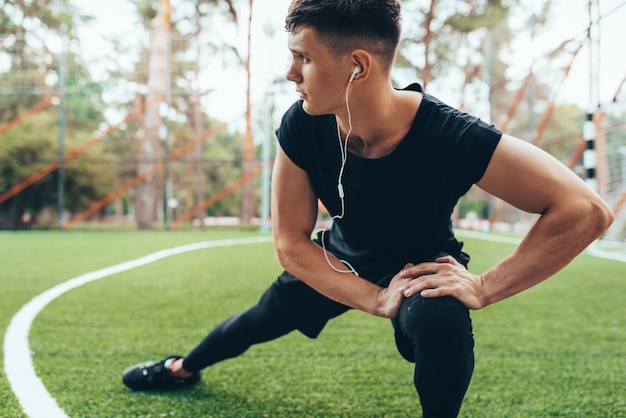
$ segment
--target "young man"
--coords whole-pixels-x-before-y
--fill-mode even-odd
[[[550,277],[566,265],[612,223],[612,212],[576,175],[547,154],[525,142],[506,135],[478,119],[451,108],[414,85],[398,91],[391,86],[390,74],[400,36],[400,6],[398,0],[293,0],[286,21],[293,61],[286,78],[294,83],[300,98],[285,114],[277,134],[280,144],[274,165],[272,199],[273,236],[277,258],[285,270],[252,308],[223,322],[185,357],[173,356],[156,363],[143,363],[127,369],[122,376],[126,386],[138,390],[183,386],[198,382],[201,369],[244,352],[253,344],[275,339],[296,329],[314,339],[330,319],[352,308],[392,320],[397,346],[403,357],[415,363],[414,381],[425,417],[457,417],[474,368],[473,341],[469,310],[480,309],[522,291]],[[473,184],[521,209],[541,216],[515,252],[480,275],[466,270],[469,258],[453,235],[450,219],[455,203]],[[318,198],[335,218],[332,228],[311,240],[317,218]]]

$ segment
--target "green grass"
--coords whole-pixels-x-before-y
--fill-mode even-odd
[[[420,417],[419,403],[412,384],[412,367],[395,352],[390,322],[353,311],[331,322],[316,341],[295,332],[279,340],[254,347],[240,358],[224,362],[205,370],[202,383],[188,391],[152,393],[131,393],[121,383],[121,370],[134,363],[174,353],[184,354],[223,318],[251,306],[280,271],[270,243],[200,250],[171,257],[82,286],[59,297],[37,316],[30,334],[34,365],[48,390],[70,417]],[[626,343],[625,264],[581,256],[554,278],[511,299],[473,313],[477,362],[474,377],[462,409],[461,417],[626,417]],[[53,286],[84,273],[129,260],[163,249],[198,241],[257,235],[254,231],[210,230],[175,232],[36,232],[0,233],[1,266],[0,319],[3,338],[11,317],[30,299]],[[471,269],[478,272],[494,264],[512,249],[511,245],[466,239],[466,249],[473,254]],[[3,374],[0,379],[0,417],[23,417]]]

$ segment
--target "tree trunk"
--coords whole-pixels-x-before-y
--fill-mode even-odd
[[[425,52],[424,53],[424,66],[421,72],[421,75],[423,87],[425,90],[432,79],[432,66],[430,56],[431,45],[433,38],[432,25],[435,15],[435,8],[437,4],[437,0],[431,0],[430,7],[426,17],[425,26],[425,34],[423,39]]]
[[[193,118],[194,134],[196,138],[201,137],[204,131],[203,124],[203,115],[201,107],[200,86],[200,67],[201,45],[200,35],[201,31],[201,25],[198,19],[196,31],[196,49],[197,51],[195,65],[195,84],[193,96]],[[204,149],[203,142],[199,142],[196,146],[194,152],[194,207],[200,205],[204,199],[204,168],[203,159]],[[198,223],[201,229],[204,224],[204,216],[205,210],[197,214]]]
[[[243,142],[243,176],[254,170],[256,165],[255,156],[255,151],[252,128],[251,106],[250,99],[250,91],[251,69],[250,65],[252,12],[253,0],[249,0],[249,11],[247,49],[247,57],[245,65],[247,77],[246,112],[245,116],[246,120],[246,130]],[[245,183],[242,187],[242,193],[240,207],[240,219],[242,224],[250,224],[256,208],[256,193],[255,182],[252,180]]]
[[[157,14],[151,23],[152,31],[151,46],[149,64],[147,106],[145,116],[145,127],[143,140],[139,143],[137,172],[140,174],[148,170],[163,157],[163,147],[159,135],[163,119],[160,113],[160,105],[163,101],[165,96],[166,78],[166,52],[170,25],[171,9],[169,0],[159,0]],[[137,185],[135,199],[135,217],[138,230],[152,229],[157,218],[157,210],[162,194],[163,179],[154,175]]]

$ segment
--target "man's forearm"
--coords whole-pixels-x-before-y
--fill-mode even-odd
[[[501,262],[481,275],[482,281],[485,306],[507,298],[531,287],[550,277],[567,265],[604,231],[612,221],[612,215],[603,207],[593,207],[586,211],[575,213],[568,217],[553,217],[551,213],[547,213],[541,216],[516,250]]]
[[[312,241],[296,244],[284,245],[280,251],[280,244],[277,244],[277,255],[281,264],[287,271],[300,279],[317,291],[327,297],[352,308],[357,309],[376,316],[391,317],[391,310],[385,300],[381,300],[380,296],[382,288],[352,273],[339,273],[328,264],[322,248]],[[338,271],[349,271],[347,267],[332,254],[328,253],[328,259]]]

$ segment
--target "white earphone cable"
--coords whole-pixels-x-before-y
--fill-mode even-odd
[[[351,79],[346,89],[345,98],[349,128],[343,141],[341,137],[341,132],[338,121],[337,124],[337,130],[341,156],[341,164],[338,179],[338,183],[337,187],[341,205],[341,213],[332,217],[331,221],[343,218],[345,213],[345,204],[342,180],[346,163],[348,150],[347,149],[349,137],[352,131],[352,118],[349,103],[349,91],[352,79]],[[359,277],[359,275],[356,270],[347,260],[340,260],[343,264],[347,266],[349,270],[342,270],[335,267],[331,262],[325,246],[325,236],[326,228],[323,228],[321,235],[321,243],[326,260],[329,266],[335,271],[341,273],[352,273]]]

